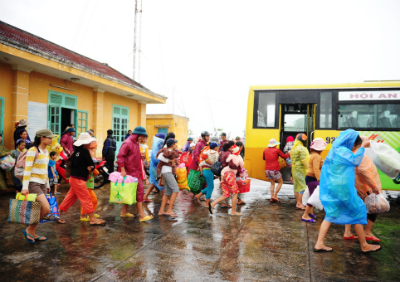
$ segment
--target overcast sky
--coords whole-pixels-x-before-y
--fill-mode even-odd
[[[233,137],[237,135],[242,136],[245,125],[248,90],[251,85],[310,83],[355,82],[370,80],[400,79],[400,1],[347,1],[270,1],[264,0],[230,1],[143,0],[140,83],[155,92],[169,97],[167,104],[147,106],[147,113],[173,113],[190,117],[189,127],[198,136],[202,130],[213,131],[214,127],[222,128]],[[111,1],[77,0],[60,1],[50,0],[0,0],[0,19],[10,24],[101,62],[105,62],[128,76],[132,76],[134,14],[134,0],[126,1],[115,0]]]

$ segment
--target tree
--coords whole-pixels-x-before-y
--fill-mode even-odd
[[[190,129],[188,129],[188,135],[190,138],[193,134],[193,131]]]

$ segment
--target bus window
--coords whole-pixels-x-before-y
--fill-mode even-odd
[[[320,122],[319,126],[321,129],[324,128],[332,128],[332,92],[321,92],[320,95],[320,109],[319,122]]]
[[[285,132],[305,132],[307,128],[307,121],[306,114],[290,114],[286,113],[284,117],[284,128]]]
[[[389,129],[393,128],[400,129],[400,104],[352,104],[350,105],[339,105],[339,114],[338,118],[339,122],[339,129],[351,128],[358,129],[356,128],[381,129]]]
[[[266,92],[260,92],[262,93],[258,93],[259,97],[258,101],[257,114],[257,127],[262,127],[266,128],[271,127],[275,127],[275,123],[276,93]]]

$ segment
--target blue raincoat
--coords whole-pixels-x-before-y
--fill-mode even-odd
[[[149,174],[150,172],[149,182],[154,185],[155,185],[157,189],[161,191],[164,190],[164,187],[158,185],[158,181],[156,181],[157,173],[157,166],[159,162],[159,161],[156,156],[159,151],[163,146],[164,140],[157,137],[153,137],[153,143],[151,155],[150,160],[150,169]]]
[[[342,132],[334,142],[321,170],[320,185],[320,199],[326,212],[325,220],[332,223],[341,224],[367,224],[367,215],[366,206],[357,194],[355,186],[355,167],[359,166],[363,158],[365,149],[361,148],[354,154],[351,150],[358,135],[356,131],[349,129]]]

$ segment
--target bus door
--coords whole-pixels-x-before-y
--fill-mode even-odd
[[[288,137],[291,136],[295,139],[298,133],[305,133],[307,136],[307,148],[309,148],[310,143],[312,140],[314,134],[315,124],[315,116],[316,104],[281,104],[281,114],[280,112],[281,124],[280,141],[281,143],[280,148],[283,152]],[[282,172],[283,180],[286,182],[290,180],[290,169],[284,169],[280,172]]]

